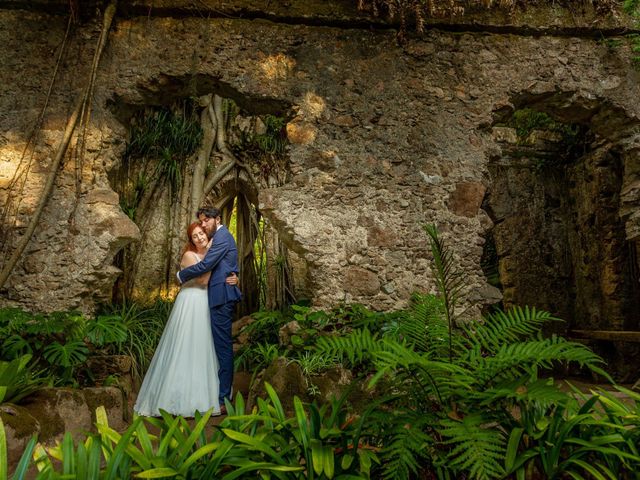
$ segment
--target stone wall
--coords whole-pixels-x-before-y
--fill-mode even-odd
[[[111,105],[156,105],[186,96],[219,93],[250,109],[269,104],[289,105],[294,115],[287,128],[292,177],[284,186],[260,191],[259,206],[291,248],[304,260],[309,287],[316,305],[327,306],[341,300],[361,302],[379,310],[404,306],[413,290],[433,291],[428,244],[421,224],[436,223],[467,276],[468,298],[490,304],[500,295],[488,285],[479,265],[484,243],[493,222],[481,206],[486,191],[494,182],[487,165],[502,153],[489,128],[499,114],[528,103],[587,125],[620,146],[624,166],[620,184],[623,191],[627,238],[634,240],[640,235],[638,211],[640,189],[632,187],[640,176],[638,121],[639,74],[632,66],[628,44],[613,49],[593,38],[593,27],[586,21],[577,29],[552,28],[547,36],[515,24],[501,30],[494,21],[488,33],[476,26],[434,29],[399,43],[394,29],[371,29],[325,14],[290,17],[274,11],[264,18],[209,18],[168,7],[159,15],[136,16],[136,9],[117,19],[100,66],[80,195],[75,192],[72,162],[66,163],[40,229],[3,292],[3,303],[16,303],[36,309],[68,308],[93,304],[110,290],[115,274],[111,265],[115,250],[137,237],[137,230],[119,210],[106,176],[117,165],[127,136]],[[0,9],[3,46],[0,67],[3,83],[12,87],[0,95],[2,131],[0,191],[2,203],[30,128],[35,124],[53,68],[53,53],[64,37],[65,17]],[[85,77],[96,35],[94,24],[83,24],[76,29],[45,120],[48,143],[42,137],[36,157],[40,165],[24,195],[19,219],[24,224],[37,197],[39,181],[58,139],[73,97]]]

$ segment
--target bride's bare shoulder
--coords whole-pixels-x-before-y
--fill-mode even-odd
[[[194,252],[187,250],[183,255],[180,263],[182,268],[186,268],[187,267],[195,264],[199,262],[200,260],[199,256]]]

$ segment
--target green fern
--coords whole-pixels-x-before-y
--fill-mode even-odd
[[[529,375],[525,375],[519,379],[500,383],[482,392],[479,396],[479,405],[487,407],[498,405],[501,402],[507,401],[509,405],[533,404],[537,404],[542,408],[557,404],[562,405],[567,403],[572,398],[565,392],[561,391],[555,383],[553,379],[550,378],[531,381]]]
[[[407,480],[415,476],[420,468],[429,463],[430,459],[430,452],[434,447],[434,440],[432,435],[427,432],[435,419],[416,412],[399,412],[395,411],[378,416],[372,419],[380,424],[384,431],[386,442],[380,454],[382,462],[382,478],[389,480]]]
[[[474,371],[477,382],[477,387],[481,391],[489,387],[496,382],[519,377],[526,374],[533,375],[541,368],[548,369],[559,363],[568,362],[574,362],[608,378],[607,374],[599,367],[604,363],[602,359],[582,344],[567,341],[560,337],[553,336],[547,339],[539,338],[533,341],[505,344],[492,356],[479,355],[477,350],[470,351],[468,357],[461,362]]]
[[[445,439],[444,444],[452,446],[446,461],[447,467],[457,472],[469,472],[470,478],[480,480],[496,478],[501,478],[505,473],[502,465],[506,450],[506,439],[504,433],[490,425],[487,419],[481,414],[476,413],[464,417],[460,422],[449,418],[441,420],[439,432]]]
[[[367,328],[359,330],[355,330],[348,334],[343,336],[324,336],[319,338],[315,347],[318,352],[337,361],[347,361],[352,366],[358,365],[371,360],[376,352],[383,348],[383,341],[378,336],[378,334],[372,334]]]
[[[516,342],[533,337],[539,333],[543,325],[550,321],[561,321],[545,311],[540,311],[533,308],[516,306],[505,312],[500,311],[487,315],[482,323],[473,323],[462,327],[467,335],[466,343],[468,348],[473,348],[477,345],[481,346],[484,352],[494,353],[505,344]]]
[[[433,225],[424,225],[424,229],[430,240],[432,255],[433,255],[434,275],[438,289],[443,301],[444,307],[444,312],[448,327],[449,335],[449,359],[451,362],[453,355],[453,331],[456,324],[456,306],[458,303],[460,295],[465,284],[462,272],[457,269],[452,253],[439,236],[437,228]]]
[[[449,329],[444,314],[444,305],[442,299],[434,295],[427,295],[413,294],[408,310],[398,317],[396,333],[399,338],[406,339],[416,351],[429,352],[439,356],[448,354],[449,338]]]
[[[425,404],[428,398],[435,396],[442,403],[447,403],[448,399],[455,393],[466,391],[470,392],[474,379],[470,371],[463,367],[447,361],[438,359],[430,359],[427,355],[414,351],[409,345],[390,339],[385,339],[383,349],[376,352],[374,361],[377,371],[370,383],[374,384],[385,375],[392,375],[399,392],[409,393],[410,396],[416,396],[415,401],[408,400],[415,405]]]

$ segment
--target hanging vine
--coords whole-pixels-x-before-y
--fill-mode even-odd
[[[38,203],[23,235],[11,256],[0,273],[0,288],[3,287],[10,274],[27,246],[39,222],[42,213],[51,195],[59,167],[66,153],[77,124],[83,113],[88,113],[96,78],[98,65],[108,38],[108,34],[116,11],[117,1],[112,0],[105,10],[103,18],[103,24],[96,48],[88,81],[77,101],[74,109],[68,120],[62,140],[53,159]]]

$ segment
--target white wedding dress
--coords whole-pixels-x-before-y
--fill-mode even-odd
[[[163,409],[172,414],[192,418],[197,410],[202,413],[212,408],[215,414],[220,414],[219,399],[218,364],[215,352],[210,324],[210,317],[206,287],[197,285],[192,281],[184,284],[175,301],[164,331],[144,379],[134,409],[136,413],[143,416],[160,416],[159,409]]]

